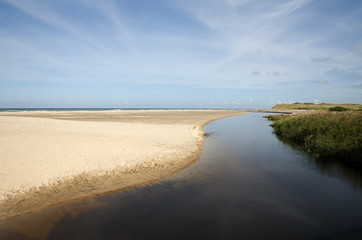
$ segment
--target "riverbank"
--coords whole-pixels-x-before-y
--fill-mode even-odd
[[[0,113],[0,153],[1,157],[0,180],[0,222],[15,216],[32,212],[54,205],[122,189],[166,177],[186,167],[197,159],[203,148],[203,126],[209,122],[217,119],[244,114],[236,111],[212,110],[138,110],[134,111],[102,111],[16,112],[12,113],[4,112]]]
[[[362,112],[358,110],[361,105],[351,104],[342,106],[329,104],[328,111],[324,110],[318,110],[318,108],[327,106],[325,104],[312,106],[315,111],[306,110],[306,114],[280,115],[265,116],[270,120],[275,122],[271,125],[274,129],[275,134],[282,138],[289,140],[306,150],[313,153],[322,158],[332,157],[349,164],[357,166],[362,166],[362,116]],[[347,106],[355,106],[354,110],[348,109]],[[282,110],[277,107],[278,111]],[[290,111],[290,108],[285,109]]]

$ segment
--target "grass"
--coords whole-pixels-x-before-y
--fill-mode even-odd
[[[284,119],[290,117],[290,115],[268,115],[263,117],[266,118],[271,121],[276,121]]]
[[[348,111],[336,112],[326,111],[320,113],[290,116],[286,115],[274,116],[267,118],[275,122],[271,125],[274,129],[275,134],[283,138],[285,138],[297,144],[306,150],[314,153],[322,157],[335,157],[340,160],[362,166],[362,112],[358,111]]]
[[[319,104],[307,103],[295,103],[291,104],[279,104],[275,105],[272,109],[277,110],[322,110],[337,111],[342,109],[348,111],[362,111],[362,105],[360,104],[331,104],[323,103]]]

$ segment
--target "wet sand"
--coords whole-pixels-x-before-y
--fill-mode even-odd
[[[0,222],[18,215],[34,212],[49,206],[111,192],[156,180],[168,176],[185,168],[197,159],[203,149],[203,126],[210,121],[226,117],[240,115],[244,113],[234,111],[214,110],[137,110],[135,111],[67,111],[10,112],[0,112]]]

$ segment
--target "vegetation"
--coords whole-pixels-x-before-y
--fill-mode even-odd
[[[353,111],[362,111],[362,105],[360,104],[331,104],[323,103],[319,104],[307,103],[295,103],[291,104],[278,104],[276,105],[271,109],[276,110],[323,110],[338,111],[342,109]]]
[[[271,121],[276,121],[284,119],[290,117],[290,115],[268,115],[263,117],[266,118]]]
[[[348,111],[349,109],[344,107],[338,106],[334,107],[333,107],[328,110],[331,111],[340,111],[338,112],[344,111]]]
[[[339,112],[326,111],[318,113],[299,115],[282,115],[269,117],[270,120],[275,121],[271,126],[274,127],[274,133],[281,137],[288,139],[297,144],[306,150],[314,153],[322,157],[335,157],[340,160],[362,166],[362,112],[358,111],[345,111]]]

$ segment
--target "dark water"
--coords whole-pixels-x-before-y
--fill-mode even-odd
[[[205,127],[205,131],[212,133],[211,137],[206,138],[204,151],[199,160],[189,168],[169,178],[150,184],[119,192],[59,206],[24,217],[20,217],[0,226],[0,239],[197,239],[362,239],[362,173],[334,162],[316,161],[314,157],[284,144],[274,136],[267,120],[262,118],[262,114],[252,113],[248,115],[229,118],[210,123]]]

